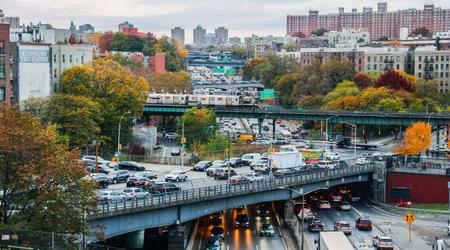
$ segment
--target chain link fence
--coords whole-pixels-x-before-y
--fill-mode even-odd
[[[62,249],[66,250],[79,249],[83,249],[83,240],[82,235],[61,234],[59,233],[36,231],[19,229],[7,228],[0,229],[1,238],[0,245],[1,249]]]

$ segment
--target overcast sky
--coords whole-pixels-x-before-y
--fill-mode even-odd
[[[19,16],[22,23],[38,22],[49,23],[58,28],[68,28],[71,20],[77,25],[88,23],[92,24],[97,31],[118,30],[117,25],[121,22],[127,20],[144,32],[152,32],[158,35],[170,35],[170,29],[176,25],[185,28],[187,43],[192,41],[192,30],[197,24],[201,24],[209,32],[214,32],[214,28],[218,26],[226,26],[229,30],[229,36],[237,36],[242,37],[253,34],[262,35],[272,34],[277,35],[284,35],[286,31],[286,14],[306,14],[309,9],[319,10],[321,14],[330,13],[335,13],[340,6],[344,7],[347,12],[356,7],[360,12],[363,6],[373,7],[376,11],[377,0],[357,1],[343,0],[212,0],[1,0],[0,8],[4,10],[6,16]],[[424,1],[418,0],[393,0],[387,1],[389,11],[407,8],[423,8]],[[443,8],[450,8],[450,0],[435,0],[431,2]]]

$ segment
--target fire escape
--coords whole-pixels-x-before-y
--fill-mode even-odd
[[[426,80],[432,80],[434,77],[434,59],[430,57],[431,58],[426,57],[424,61],[425,65],[424,66],[424,74],[423,78]]]
[[[384,60],[385,68],[384,66],[384,71],[394,70],[394,59],[392,58],[386,57]]]

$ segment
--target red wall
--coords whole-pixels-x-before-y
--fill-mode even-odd
[[[441,175],[417,174],[409,173],[405,173],[387,172],[387,178],[386,195],[388,203],[393,203],[397,202],[397,199],[391,198],[391,192],[390,194],[391,187],[409,187],[411,190],[411,201],[414,203],[438,203],[443,204],[448,203],[449,193],[447,184],[450,180],[450,177]]]

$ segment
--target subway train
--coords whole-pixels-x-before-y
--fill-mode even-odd
[[[203,95],[195,94],[173,94],[151,93],[147,99],[147,104],[169,105],[173,105],[204,106],[252,106],[256,104],[256,100],[252,97],[248,96],[230,95],[211,95],[201,94]]]

